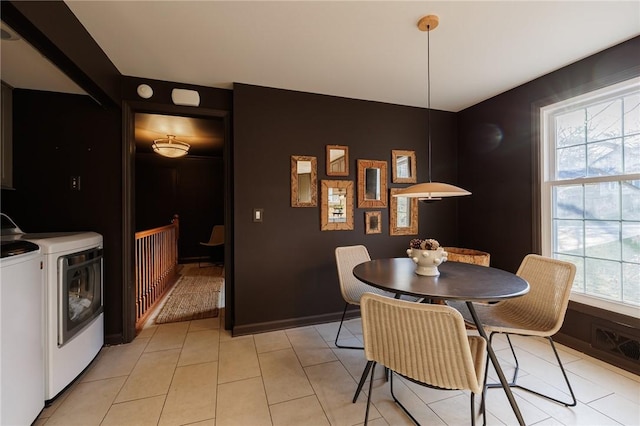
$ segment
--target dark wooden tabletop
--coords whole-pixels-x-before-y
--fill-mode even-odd
[[[354,276],[362,281],[375,287],[401,294],[438,299],[473,301],[497,301],[524,295],[530,290],[527,281],[510,272],[494,268],[459,262],[446,262],[438,266],[441,275],[433,277],[422,276],[415,273],[416,265],[410,258],[389,258],[369,261],[358,265],[353,269]]]

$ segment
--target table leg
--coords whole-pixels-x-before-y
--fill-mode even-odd
[[[480,322],[472,302],[465,302],[473,319],[479,333],[487,342],[487,351],[490,359],[499,378],[501,384],[509,401],[513,411],[520,425],[524,426],[525,424],[522,415],[516,402],[508,382],[506,379],[491,345],[485,331]]]

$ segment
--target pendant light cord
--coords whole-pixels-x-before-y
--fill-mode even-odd
[[[428,113],[428,154],[429,158],[428,161],[429,163],[428,180],[431,184],[432,180],[431,172],[432,166],[432,156],[431,149],[432,151],[431,136],[431,115],[430,92],[430,27],[428,24],[427,29],[427,83]]]

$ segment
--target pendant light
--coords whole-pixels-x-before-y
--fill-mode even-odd
[[[431,129],[430,78],[430,41],[429,32],[437,27],[439,23],[439,18],[435,15],[428,15],[423,17],[419,20],[417,25],[420,31],[427,31],[427,87],[428,115],[427,119],[428,129],[428,160],[429,164],[428,173],[428,182],[416,184],[403,189],[397,192],[394,196],[399,197],[418,198],[424,202],[436,201],[446,197],[450,197],[470,195],[470,192],[456,186],[449,184],[437,182],[432,182],[431,175],[432,168]]]
[[[152,147],[154,151],[160,155],[171,158],[178,158],[187,155],[190,145],[184,142],[178,141],[174,135],[167,135],[167,138],[157,139],[152,143]]]

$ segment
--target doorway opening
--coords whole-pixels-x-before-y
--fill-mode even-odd
[[[136,308],[135,233],[142,230],[165,225],[178,213],[180,225],[178,244],[178,263],[198,262],[208,254],[199,243],[207,238],[213,226],[219,224],[232,231],[231,198],[231,161],[230,120],[228,111],[138,102],[125,102],[123,110],[123,178],[124,193],[123,202],[123,308],[124,340],[129,343],[135,336]],[[224,305],[225,327],[231,328],[233,316],[233,279],[232,232],[226,232],[223,259],[225,274]],[[189,155],[178,159],[163,157],[153,152],[151,145],[155,139],[164,138],[169,134],[190,144]]]

